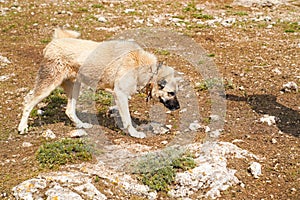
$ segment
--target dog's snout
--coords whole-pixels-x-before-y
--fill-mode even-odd
[[[161,101],[164,105],[165,107],[172,111],[174,111],[180,108],[180,105],[178,101],[176,96],[174,96],[174,98],[169,99],[165,101],[164,102],[161,98]]]

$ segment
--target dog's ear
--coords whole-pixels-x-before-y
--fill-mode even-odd
[[[157,83],[159,90],[161,90],[166,86],[167,82],[165,79],[161,79],[163,80],[159,80]]]

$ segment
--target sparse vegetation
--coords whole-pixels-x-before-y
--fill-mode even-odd
[[[235,12],[234,15],[241,16],[247,16],[248,14],[249,13],[242,11],[238,11],[240,12]]]
[[[193,14],[192,16],[197,19],[205,19],[206,20],[213,19],[215,18],[211,15],[199,13],[195,13],[197,14]]]
[[[171,183],[174,182],[175,178],[176,172],[182,171],[186,171],[196,167],[196,165],[192,155],[188,152],[182,153],[174,151],[174,153],[171,148],[169,152],[169,150],[164,151],[164,154],[160,155],[152,154],[154,155],[147,155],[147,158],[138,162],[137,166],[137,171],[140,175],[140,179],[144,184],[149,186],[149,188],[158,191],[162,191],[166,192],[169,191]]]
[[[62,140],[54,142],[48,142],[44,144],[40,147],[39,148],[36,154],[36,158],[39,163],[41,167],[50,168],[50,169],[60,167],[58,166],[63,165],[69,163],[74,163],[80,161],[88,161],[92,159],[91,149],[90,147],[84,140],[80,139],[62,139]]]
[[[298,68],[299,9],[294,0],[278,6],[245,8],[231,4],[231,2],[211,1],[170,1],[166,2],[148,1],[121,1],[101,2],[97,0],[81,1],[46,1],[34,0],[13,1],[3,0],[1,4],[0,28],[1,42],[0,55],[8,58],[12,62],[8,66],[0,67],[2,75],[15,74],[0,84],[0,136],[1,140],[0,167],[0,197],[6,199],[14,199],[11,189],[23,181],[37,176],[43,170],[37,166],[35,154],[37,145],[42,145],[45,141],[39,134],[46,129],[52,129],[58,138],[64,137],[73,127],[64,125],[70,122],[64,112],[66,97],[62,90],[54,91],[44,102],[44,115],[37,115],[37,107],[33,110],[29,124],[37,124],[24,136],[18,135],[16,127],[20,119],[23,97],[26,92],[21,92],[21,88],[32,88],[42,55],[43,49],[51,39],[53,28],[60,27],[81,31],[83,39],[103,41],[128,29],[143,28],[164,28],[190,36],[200,46],[215,54],[214,60],[220,73],[224,78],[224,86],[226,90],[226,120],[221,140],[228,141],[241,140],[240,146],[263,158],[263,176],[258,180],[248,176],[246,163],[235,159],[229,166],[237,170],[238,178],[247,186],[243,188],[239,185],[233,186],[221,195],[223,199],[248,199],[250,194],[252,199],[296,199],[299,195],[299,146],[298,93],[280,93],[282,85],[293,80],[299,87]],[[106,129],[104,135],[117,144],[145,144],[157,149],[162,148],[161,139],[169,142],[176,133],[155,136],[141,140],[137,140],[125,134],[121,135],[106,122],[113,119],[104,115],[113,97],[105,94],[95,94],[94,101],[103,120],[100,126]],[[157,54],[168,64],[184,74],[185,82],[179,83],[194,85],[201,77],[191,69],[189,64],[173,52],[163,51]],[[208,91],[213,81],[200,81],[199,88],[194,88],[197,94],[202,125],[211,123],[209,116],[213,108]],[[98,182],[99,190],[111,199],[133,197],[129,194],[118,193],[116,185],[104,185],[102,179],[95,177],[95,182]],[[167,182],[173,178],[171,170],[184,171],[174,167],[170,161],[164,166],[154,167],[154,171],[161,169],[160,174],[166,174],[166,180],[156,177],[146,176],[150,179]],[[144,98],[132,98],[130,106],[137,108],[140,115],[134,115],[138,118],[147,120],[147,111]],[[261,114],[269,114],[279,119],[274,126],[270,126],[258,123]],[[172,124],[173,116],[180,123],[179,115],[183,117],[183,113],[172,112],[165,123]],[[210,59],[207,54],[199,58],[199,67],[209,68],[205,59]],[[230,18],[236,19],[232,26],[226,27],[221,22]],[[167,190],[172,187],[153,184],[156,190]],[[155,157],[151,159],[145,159],[145,169],[147,162],[163,162]],[[165,41],[175,48],[180,41]],[[32,147],[21,147],[24,141],[32,143]],[[201,128],[197,142],[201,141],[204,132]],[[99,16],[104,16],[107,22],[99,23]],[[136,174],[146,174],[152,170],[146,169]],[[104,193],[108,186],[111,190],[112,194]],[[272,71],[277,68],[282,75]],[[269,142],[276,137],[277,143]],[[193,196],[202,195],[202,190]],[[171,199],[160,194],[162,199]],[[158,37],[163,39],[162,35],[152,35]],[[213,16],[214,20],[205,20]],[[172,21],[172,17],[179,18]],[[239,86],[244,86],[241,91]],[[181,104],[183,110],[185,105]]]
[[[211,89],[215,87],[222,87],[223,83],[223,80],[222,80],[215,78],[210,78],[212,79],[208,79],[200,82],[195,85],[195,89],[199,91],[203,91]]]

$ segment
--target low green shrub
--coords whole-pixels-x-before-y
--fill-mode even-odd
[[[43,167],[52,169],[68,163],[74,163],[78,161],[88,161],[92,159],[92,155],[90,146],[83,140],[81,139],[62,139],[62,140],[54,142],[48,142],[39,147],[36,154],[36,158],[40,165]]]

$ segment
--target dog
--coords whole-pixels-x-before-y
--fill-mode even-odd
[[[112,91],[123,125],[124,131],[128,132],[130,136],[138,138],[144,138],[145,134],[136,130],[133,126],[131,120],[128,103],[130,96],[138,91],[142,91],[146,90],[148,100],[152,98],[163,103],[168,109],[173,110],[179,109],[180,107],[176,94],[178,90],[176,79],[174,76],[174,69],[158,62],[156,56],[144,50],[136,43],[132,41],[118,40],[114,40],[101,42],[79,39],[80,33],[73,31],[57,28],[54,32],[52,41],[47,45],[43,51],[44,58],[39,69],[34,88],[24,97],[24,107],[22,117],[18,127],[19,134],[23,134],[28,131],[28,118],[32,109],[41,101],[49,95],[57,86],[62,86],[67,96],[68,100],[66,110],[66,114],[75,125],[79,128],[91,128],[92,125],[81,121],[76,114],[76,104],[80,91],[81,84],[83,83],[92,85],[96,83],[98,88],[105,89]]]

